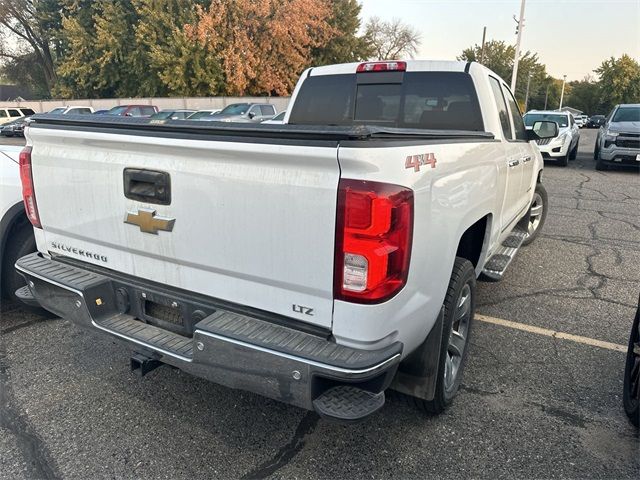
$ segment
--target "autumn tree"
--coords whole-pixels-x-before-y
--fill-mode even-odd
[[[220,60],[225,79],[225,93],[231,95],[285,95],[291,93],[300,72],[310,64],[310,56],[312,49],[323,45],[332,38],[333,30],[327,21],[332,11],[327,0],[213,0],[208,9],[197,7],[197,21],[185,27],[186,36],[196,41],[205,49],[209,57]]]
[[[372,52],[370,58],[378,60],[397,59],[408,57],[413,58],[420,44],[421,35],[417,30],[410,26],[405,24],[398,19],[394,19],[390,21],[384,21],[375,16],[370,18],[365,27],[365,37],[371,48]]]

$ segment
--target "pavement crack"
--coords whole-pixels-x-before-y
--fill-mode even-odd
[[[8,431],[16,438],[17,446],[22,453],[30,477],[41,479],[56,479],[61,477],[57,472],[46,445],[38,435],[25,417],[20,414],[15,406],[10,380],[9,367],[4,340],[0,335],[0,427]]]
[[[304,447],[306,437],[314,431],[320,418],[314,411],[309,411],[301,420],[297,427],[292,439],[277,452],[273,457],[247,473],[240,478],[245,479],[259,479],[266,478],[287,465]]]

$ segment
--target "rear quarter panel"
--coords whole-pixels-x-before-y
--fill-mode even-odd
[[[414,190],[414,217],[412,251],[407,285],[394,297],[383,304],[366,305],[335,301],[333,332],[339,342],[356,347],[371,348],[397,340],[405,344],[405,354],[416,348],[424,339],[433,326],[445,296],[459,241],[465,230],[479,219],[498,210],[504,194],[505,183],[498,181],[499,175],[497,157],[501,157],[501,143],[494,141],[464,143],[400,144],[395,142],[380,146],[372,142],[364,149],[356,143],[342,145],[339,150],[341,178],[360,179],[397,184]],[[433,153],[436,158],[435,168],[422,165],[417,173],[414,168],[405,168],[406,156]]]

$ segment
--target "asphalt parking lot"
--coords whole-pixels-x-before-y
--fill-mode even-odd
[[[439,417],[429,417],[397,401],[388,401],[383,409],[364,423],[348,426],[327,423],[311,413],[248,393],[231,390],[163,366],[142,379],[130,373],[128,350],[106,337],[93,336],[60,319],[44,319],[6,302],[2,303],[0,349],[0,478],[261,478],[481,477],[486,478],[636,478],[640,477],[640,437],[624,416],[621,399],[624,353],[640,289],[640,176],[637,170],[595,172],[592,154],[596,131],[583,129],[578,159],[564,169],[549,163],[543,172],[551,207],[542,236],[532,245],[521,250],[501,283],[479,283],[478,314],[462,389],[451,409]]]

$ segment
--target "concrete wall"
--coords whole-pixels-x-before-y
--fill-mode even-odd
[[[94,110],[109,109],[115,106],[125,104],[141,104],[156,105],[159,109],[182,108],[198,110],[205,109],[220,109],[232,103],[245,102],[266,102],[275,105],[278,112],[286,109],[290,97],[177,97],[173,98],[128,98],[84,100],[60,100],[5,102],[0,102],[0,107],[24,107],[31,108],[38,113],[46,112],[56,107],[70,105],[91,106]]]

